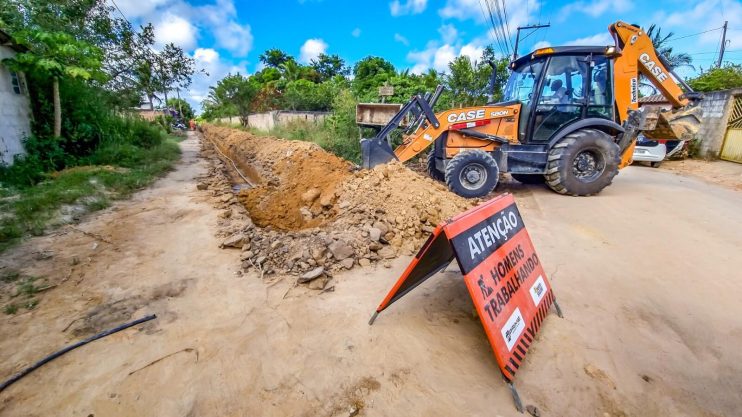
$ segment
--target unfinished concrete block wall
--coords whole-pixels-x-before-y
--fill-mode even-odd
[[[16,155],[25,153],[23,146],[23,140],[31,134],[30,126],[31,116],[30,103],[22,74],[15,74],[0,63],[0,152],[1,162],[8,165],[12,164]],[[0,46],[0,62],[6,58],[12,58],[16,52],[5,46]]]
[[[700,139],[699,156],[706,158],[718,158],[720,153],[727,127],[729,117],[734,101],[735,96],[742,95],[742,88],[735,89],[704,93],[704,98],[699,105],[703,112],[698,138]]]
[[[254,128],[262,131],[269,132],[278,126],[282,126],[295,121],[304,121],[312,123],[318,123],[324,120],[330,113],[326,112],[292,111],[275,110],[267,112],[250,114],[248,118],[248,127]],[[238,116],[234,116],[231,118],[223,118],[219,119],[220,123],[231,125],[240,125],[240,120]]]

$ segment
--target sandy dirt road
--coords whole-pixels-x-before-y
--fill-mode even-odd
[[[335,276],[335,291],[322,293],[299,288],[289,291],[289,278],[267,285],[253,274],[238,275],[239,250],[220,250],[214,233],[218,215],[205,192],[196,190],[196,177],[206,171],[206,162],[198,158],[198,141],[193,135],[183,143],[184,157],[177,170],[148,189],[76,226],[89,234],[70,229],[29,241],[3,255],[3,265],[25,266],[24,272],[48,277],[60,285],[44,293],[38,307],[30,313],[0,317],[0,379],[52,351],[91,333],[149,313],[159,314],[157,320],[89,344],[39,369],[0,394],[0,416],[352,416],[513,416],[517,415],[458,271],[454,267],[436,276],[382,313],[371,328],[367,319],[410,259],[399,257],[390,267],[358,268]],[[511,184],[497,190],[513,192],[565,314],[564,320],[551,313],[515,380],[525,404],[535,405],[544,416],[736,416],[742,406],[742,278],[742,193],[693,178],[644,167],[629,167],[599,197],[567,198],[538,187]],[[38,252],[53,250],[53,257],[38,261]]]

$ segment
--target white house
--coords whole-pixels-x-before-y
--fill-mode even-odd
[[[31,134],[30,123],[32,117],[27,87],[24,75],[10,70],[2,64],[2,59],[11,58],[17,53],[24,51],[24,48],[13,43],[12,38],[6,33],[0,30],[0,154],[3,164],[12,164],[15,155],[24,153],[22,141]]]

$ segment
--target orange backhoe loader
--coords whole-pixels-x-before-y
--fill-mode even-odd
[[[618,170],[630,164],[637,136],[641,132],[648,138],[691,140],[698,130],[700,109],[695,106],[700,97],[674,73],[664,58],[657,53],[649,37],[641,28],[619,21],[608,27],[616,45],[603,47],[585,46],[550,47],[539,49],[510,63],[511,74],[504,89],[504,102],[448,110],[435,114],[432,109],[441,91],[440,87],[432,94],[413,97],[374,138],[361,140],[363,167],[368,168],[394,160],[407,161],[433,145],[428,157],[428,171],[433,178],[444,181],[453,192],[465,197],[480,197],[495,189],[500,172],[509,172],[516,180],[526,183],[546,182],[557,193],[579,196],[596,194],[611,183]],[[672,104],[673,111],[661,112],[638,108],[639,73],[644,75]],[[390,134],[399,127],[404,119],[412,121],[404,133],[402,144],[392,152]]]

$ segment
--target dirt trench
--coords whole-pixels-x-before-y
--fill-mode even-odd
[[[203,131],[207,146],[206,154],[221,158],[220,171],[205,177],[203,187],[214,189],[220,186],[225,194],[224,178],[234,178],[232,162],[240,169],[251,173],[249,177],[252,186],[243,188],[236,195],[251,220],[249,226],[228,236],[228,246],[243,248],[243,265],[245,270],[257,269],[270,275],[274,273],[304,274],[321,269],[327,281],[333,272],[390,260],[402,254],[412,254],[439,222],[476,204],[448,192],[445,186],[399,164],[390,164],[370,170],[360,170],[352,164],[325,151],[313,143],[257,136],[239,130],[206,125]]]

